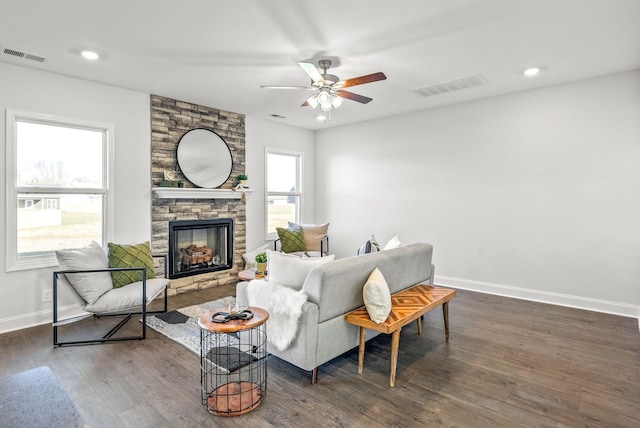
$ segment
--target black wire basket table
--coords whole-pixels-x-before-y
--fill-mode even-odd
[[[220,416],[237,416],[255,409],[265,397],[267,388],[267,345],[266,322],[269,317],[267,310],[255,307],[249,307],[242,311],[229,311],[225,308],[208,312],[199,318],[201,350],[201,393],[202,403],[210,413]]]

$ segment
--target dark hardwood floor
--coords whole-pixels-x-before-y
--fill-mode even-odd
[[[640,336],[637,319],[627,318],[464,291],[460,291],[449,307],[451,340],[445,343],[441,310],[432,311],[425,317],[424,334],[419,337],[415,323],[402,330],[395,389],[389,387],[390,336],[380,335],[367,343],[363,375],[357,375],[357,348],[320,367],[318,385],[310,385],[310,374],[274,357],[268,357],[268,393],[259,408],[245,415],[230,418],[211,416],[201,404],[199,389],[199,357],[151,329],[146,340],[113,344],[52,348],[51,326],[42,326],[0,335],[0,376],[6,376],[40,366],[48,365],[67,390],[89,426],[94,427],[358,427],[409,427],[432,426],[487,427],[640,427]],[[234,294],[235,287],[224,286],[169,298],[170,310]]]

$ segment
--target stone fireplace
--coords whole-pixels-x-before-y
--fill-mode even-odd
[[[229,195],[234,187],[236,175],[245,173],[245,120],[244,115],[189,103],[151,94],[151,188],[157,188],[164,179],[164,170],[174,171],[184,184],[184,189],[175,189],[171,197],[159,197],[157,192],[152,192],[152,235],[151,240],[152,250],[157,253],[169,253],[169,222],[226,219],[232,219],[231,245],[225,258],[224,269],[199,270],[184,276],[178,275],[170,282],[169,295],[227,284],[236,283],[238,279],[237,274],[243,267],[242,254],[246,252],[246,202],[237,197],[214,195],[206,198],[195,197],[187,191],[197,188],[185,178],[177,167],[177,146],[181,136],[192,129],[205,128],[213,131],[226,141],[232,156],[232,172],[228,179],[216,190],[223,189]]]

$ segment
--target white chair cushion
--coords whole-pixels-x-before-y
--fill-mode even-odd
[[[87,246],[82,248],[61,250],[55,252],[61,270],[76,270],[99,269],[108,268],[109,266],[107,255],[100,245],[96,242],[92,242]],[[110,272],[99,272],[97,273],[77,273],[64,275],[67,281],[81,298],[89,304],[93,304],[103,295],[113,288],[112,278]]]
[[[119,312],[142,306],[142,281],[131,283],[119,288],[113,288],[108,292],[104,294],[93,304],[88,304],[83,307],[86,312],[98,313]],[[163,278],[154,278],[146,281],[147,290],[146,295],[147,304],[156,298],[165,288],[169,282],[169,279]]]
[[[299,224],[292,222],[288,222],[288,229],[295,229],[302,228],[306,249],[308,251],[314,251],[321,252],[321,240],[327,235],[328,231],[329,223],[321,224],[318,225],[314,224]]]

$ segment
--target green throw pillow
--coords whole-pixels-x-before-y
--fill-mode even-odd
[[[281,242],[281,248],[282,252],[287,253],[295,252],[306,251],[305,241],[302,229],[295,229],[293,230],[281,228],[276,228],[278,234]]]
[[[146,267],[146,278],[150,279],[155,277],[153,258],[150,249],[150,244],[148,241],[143,243],[134,245],[124,245],[108,243],[109,253],[109,267],[115,267],[119,268],[128,267]],[[118,288],[128,284],[142,280],[142,272],[137,270],[133,271],[122,271],[112,272],[112,280],[114,288]]]

